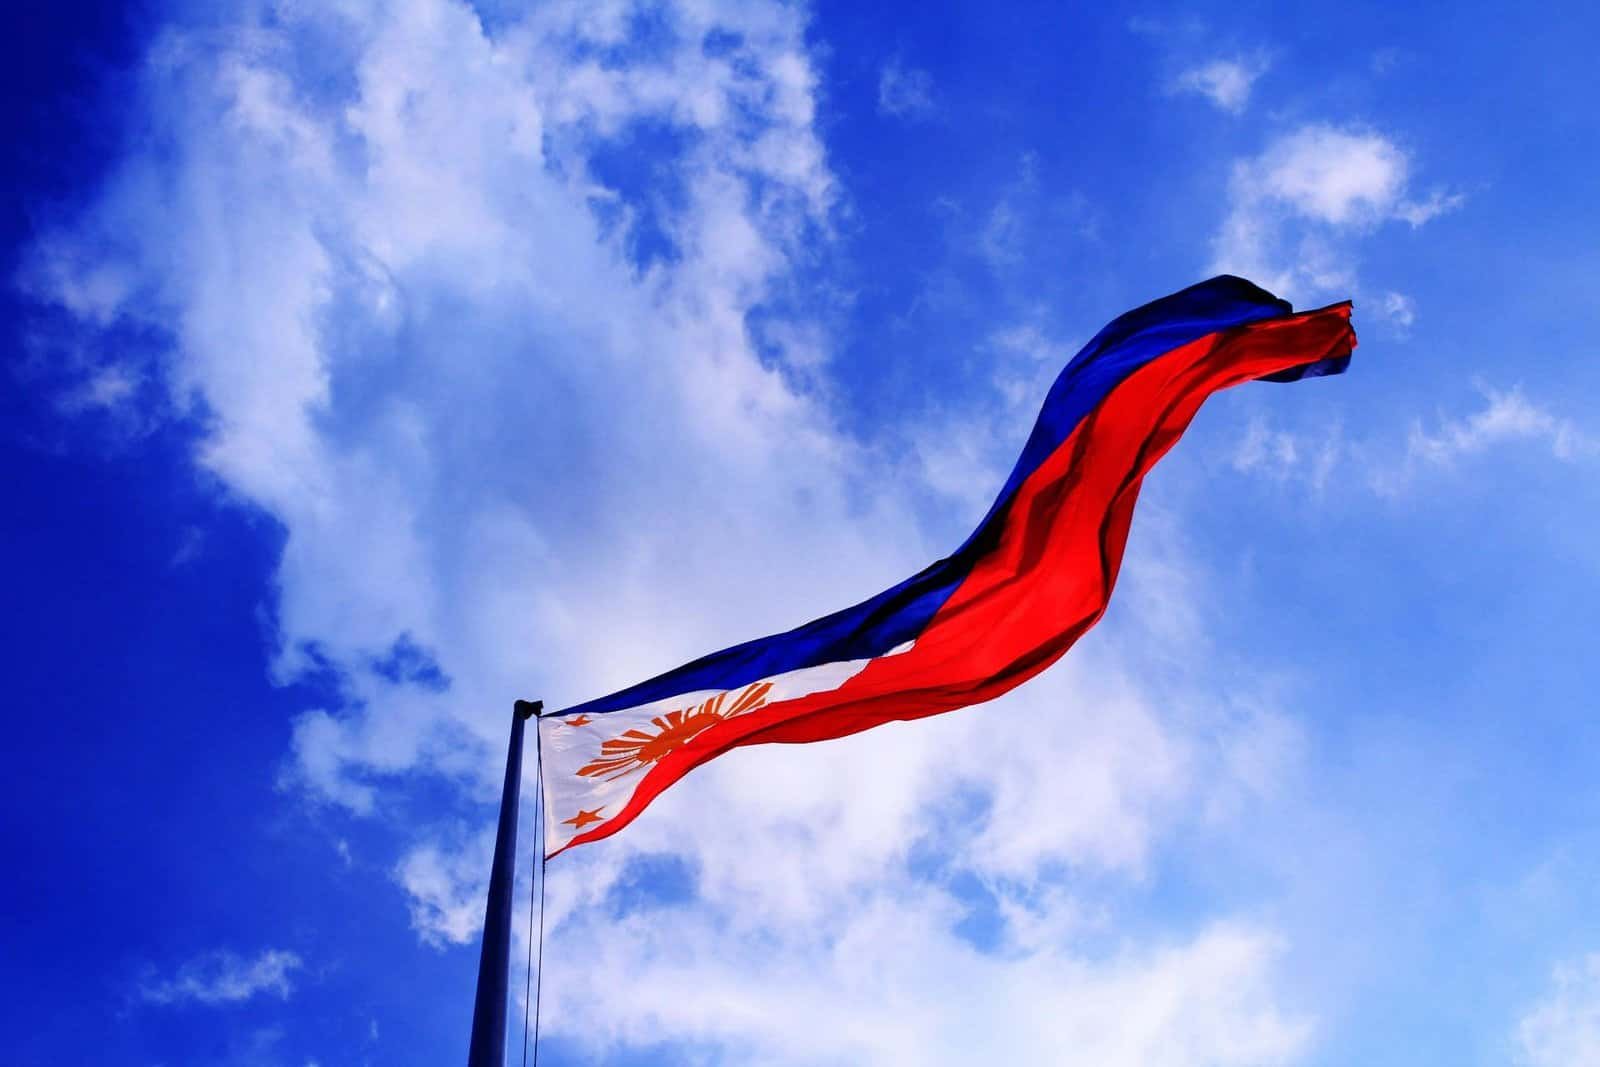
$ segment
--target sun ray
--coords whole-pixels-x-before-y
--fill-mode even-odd
[[[637,772],[654,764],[704,730],[718,723],[755,710],[765,705],[774,683],[763,680],[746,686],[729,702],[730,691],[707,698],[698,705],[674,710],[652,718],[655,733],[635,726],[614,737],[602,741],[598,757],[582,766],[576,773],[580,776],[612,781]]]

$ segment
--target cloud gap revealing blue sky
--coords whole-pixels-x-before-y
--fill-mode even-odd
[[[975,1056],[1063,1064],[1583,1064],[1600,1060],[1599,800],[1592,670],[1600,504],[1592,56],[1596,14],[1577,3],[1521,13],[1374,3],[1107,8],[659,2],[150,3],[8,11],[4,150],[4,370],[0,383],[12,772],[0,777],[6,1061],[294,1065],[445,1062],[463,1055],[509,701],[583,701],[705,652],[848,605],[956,547],[1002,483],[1055,371],[1112,315],[1222,270],[1244,273],[1305,308],[1353,297],[1361,346],[1344,378],[1219,395],[1146,485],[1118,591],[1104,622],[1052,671],[995,704],[826,744],[745,749],[695,773],[624,832],[551,865],[544,1057],[555,1063],[965,1064]]]

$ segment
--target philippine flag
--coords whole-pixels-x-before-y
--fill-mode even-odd
[[[1249,380],[1288,381],[1343,372],[1355,345],[1348,302],[1304,313],[1243,279],[1223,275],[1126,313],[1105,327],[1060,373],[1009,480],[976,530],[954,553],[877,596],[792,630],[725,649],[623,690],[540,718],[547,856],[616,833],[688,770],[738,745],[832,739],[891,721],[924,717],[996,698],[1050,665],[1101,617],[1113,592],[1141,480],[1182,434],[1207,396]]]

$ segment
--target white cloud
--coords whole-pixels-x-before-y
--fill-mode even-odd
[[[1279,136],[1257,156],[1236,161],[1230,182],[1228,213],[1213,243],[1213,269],[1244,275],[1290,298],[1349,294],[1356,289],[1354,239],[1387,221],[1402,220],[1415,227],[1462,204],[1463,197],[1436,192],[1420,204],[1407,198],[1413,164],[1409,154],[1387,136],[1367,129],[1311,123]]]
[[[1320,494],[1338,471],[1349,471],[1341,476],[1358,480],[1348,484],[1386,496],[1398,495],[1427,474],[1450,469],[1467,460],[1510,445],[1540,445],[1554,462],[1574,462],[1600,457],[1600,439],[1573,421],[1530,402],[1519,387],[1503,390],[1483,385],[1483,407],[1463,415],[1439,415],[1429,428],[1420,418],[1412,423],[1404,443],[1377,437],[1347,441],[1337,428],[1300,433],[1276,428],[1263,416],[1255,416],[1229,458],[1233,469],[1281,483],[1298,481]],[[1360,462],[1344,464],[1352,456]]]
[[[1396,216],[1416,228],[1437,217],[1455,210],[1465,204],[1465,194],[1447,192],[1435,188],[1422,200],[1407,200],[1398,205],[1395,212]]]
[[[1251,420],[1246,435],[1235,450],[1232,461],[1235,468],[1242,471],[1270,470],[1275,473],[1294,468],[1299,456],[1299,447],[1296,437],[1290,433],[1270,429],[1264,419],[1259,416]]]
[[[171,33],[149,62],[143,106],[164,150],[131,159],[92,212],[53,237],[30,275],[32,290],[93,324],[151,323],[176,339],[160,369],[173,405],[205,421],[198,464],[229,492],[276,518],[287,534],[274,591],[280,677],[331,666],[345,698],[297,719],[287,783],[319,802],[381,817],[417,775],[440,779],[487,801],[495,795],[512,697],[543,697],[555,706],[601,693],[715,648],[834,610],[912,573],[966,532],[897,475],[909,458],[840,430],[827,403],[829,334],[803,307],[766,325],[796,360],[761,358],[748,324],[831,229],[838,192],[814,126],[816,78],[801,17],[786,4],[654,5],[647,47],[631,4],[552,3],[492,36],[453,0],[427,0],[374,14],[294,5],[199,39]],[[714,1040],[794,1061],[796,1023],[827,1010],[850,1022],[824,1055],[887,1062],[963,1062],[983,1034],[1012,1032],[1023,1061],[1063,1040],[1097,1063],[1286,1062],[1307,1045],[1307,1022],[1280,990],[1274,933],[1243,915],[1168,931],[1099,957],[1073,939],[1078,922],[1117,913],[1116,889],[1138,888],[1161,842],[1264,787],[1287,728],[1248,704],[1249,679],[1230,674],[1227,700],[1206,697],[1202,573],[1148,508],[1131,545],[1118,616],[1059,668],[995,705],[829,744],[733,752],[668,793],[620,837],[564,856],[551,876],[553,1025],[603,1041]],[[428,826],[394,867],[420,937],[443,946],[471,940],[480,920],[487,837]],[[693,873],[690,901],[616,923],[614,898],[636,863],[667,854]],[[672,130],[671,147],[604,189],[598,160],[643,122]],[[978,951],[955,932],[972,901],[946,877],[959,872],[997,899],[999,951]],[[436,660],[450,687],[417,685],[378,667],[402,638]],[[629,234],[648,214],[674,254],[648,263],[629,259]],[[989,449],[976,442],[943,489],[990,479]],[[308,41],[351,76],[329,86],[294,61]],[[882,1022],[856,995],[890,989],[914,1024]],[[1019,359],[999,400],[1009,410],[1042,361]],[[638,975],[642,1024],[621,1009],[619,974]],[[1143,652],[1174,627],[1193,637],[1176,654]],[[1039,332],[995,342],[1058,355]],[[1104,899],[1077,892],[1075,875],[1102,881]],[[986,981],[955,983],[953,966],[972,966]],[[981,436],[992,423],[977,409],[962,423]],[[102,268],[90,249],[124,249]]]
[[[129,403],[136,393],[139,385],[138,378],[124,365],[111,365],[98,370],[76,387],[63,394],[59,405],[68,415],[98,409],[116,410]]]
[[[901,57],[895,56],[883,67],[879,77],[877,104],[880,113],[897,118],[911,118],[924,117],[932,113],[934,106],[931,75],[926,71],[907,66]]]
[[[1173,92],[1192,93],[1204,96],[1220,109],[1233,114],[1239,114],[1245,111],[1254,82],[1268,70],[1270,64],[1265,54],[1259,53],[1253,55],[1213,60],[1183,71],[1172,83]]]
[[[1256,415],[1249,423],[1245,434],[1231,455],[1230,462],[1235,470],[1260,476],[1276,482],[1301,481],[1317,494],[1323,491],[1343,452],[1344,444],[1340,430],[1335,426],[1315,434],[1290,432],[1273,428],[1264,417]]]
[[[125,318],[164,313],[180,339],[168,366],[175,399],[203,405],[212,427],[199,460],[236,492],[276,515],[291,532],[281,565],[279,613],[286,676],[302,666],[305,643],[350,672],[357,704],[304,717],[296,736],[303,778],[335,801],[368,808],[375,786],[356,766],[389,773],[430,759],[431,735],[463,726],[493,746],[503,728],[487,697],[521,691],[529,649],[575,599],[602,618],[628,618],[658,555],[685,594],[714,561],[675,570],[677,514],[732,542],[755,531],[810,530],[806,519],[842,509],[845,456],[817,408],[753,353],[742,320],[807,228],[825,224],[831,187],[810,122],[809,85],[798,18],[763,8],[680,12],[681,46],[658,61],[618,70],[566,55],[569,35],[621,32],[580,4],[550,7],[502,41],[488,40],[466,6],[437,1],[375,17],[351,38],[309,9],[296,9],[280,36],[242,38],[238,49],[169,37],[150,65],[149,102],[181,148],[171,163],[137,160],[79,233],[132,232],[132,265],[164,298],[119,309]],[[665,222],[683,257],[676,270],[638,278],[589,213],[585,153],[606,132],[659,116],[691,135],[679,164],[687,206]],[[350,50],[354,96],[319,107],[293,82],[293,33],[326,34]],[[447,696],[416,692],[362,669],[402,633],[438,653],[467,691]],[[573,497],[565,528],[635,545],[634,568],[550,553],[552,491]],[[566,680],[571,696],[642,668],[626,639],[626,661],[605,666],[586,654]],[[870,538],[831,547],[848,587],[851,566],[888,574]],[[699,43],[713,28],[741,33],[747,53],[708,59]],[[734,628],[708,618],[659,655],[689,652]],[[696,498],[667,488],[663,471],[713,471]],[[593,481],[621,486],[601,512],[576,494]],[[155,166],[182,195],[151,197],[140,187]],[[36,286],[64,302],[77,291],[46,272]],[[476,472],[469,506],[457,511],[465,472]],[[586,465],[569,478],[557,441]],[[525,576],[512,584],[492,579],[496,569]]]
[[[1433,431],[1426,430],[1420,421],[1414,424],[1408,442],[1408,459],[1414,464],[1449,466],[1462,457],[1476,455],[1496,446],[1516,442],[1537,442],[1545,445],[1554,459],[1569,461],[1600,454],[1600,443],[1570,420],[1556,415],[1528,401],[1519,388],[1501,391],[1483,387],[1484,408],[1464,417],[1441,419]]]
[[[137,996],[143,1001],[156,1004],[200,1003],[209,1005],[242,1002],[260,994],[271,994],[286,1000],[294,990],[291,974],[303,967],[303,961],[296,953],[270,948],[253,959],[247,959],[225,950],[213,952],[184,963],[169,977],[148,976],[137,985]]]
[[[1387,46],[1375,50],[1371,55],[1369,61],[1369,68],[1375,76],[1384,76],[1394,70],[1407,58],[1406,54],[1401,48],[1393,46]]]
[[[1414,325],[1416,318],[1415,301],[1408,295],[1395,291],[1390,291],[1383,294],[1377,313],[1403,335]]]
[[[1001,184],[992,200],[970,213],[954,200],[939,204],[947,218],[952,249],[960,258],[975,252],[986,267],[1008,286],[1021,288],[1042,264],[1053,270],[1066,243],[1095,242],[1099,237],[1099,210],[1080,192],[1041,182],[1038,156],[1031,150],[1020,155],[1013,177]],[[930,289],[959,284],[951,274],[930,283]],[[1034,397],[1035,412],[1040,398]]]
[[[1252,198],[1279,201],[1305,217],[1333,224],[1379,221],[1396,205],[1408,177],[1409,159],[1396,145],[1380,135],[1319,125],[1305,126],[1274,143],[1261,157],[1246,166],[1242,174],[1246,194]]]
[[[1516,1027],[1515,1038],[1519,1053],[1519,1062],[1530,1067],[1583,1067],[1600,1062],[1600,952],[1572,964],[1556,968],[1551,987],[1541,1000],[1527,1010]]]
[[[475,834],[459,835],[452,842],[429,841],[411,849],[396,868],[395,877],[408,895],[412,927],[425,942],[440,947],[451,944],[467,944],[476,938],[481,927],[494,839],[492,827]]]
[[[777,944],[729,933],[703,912],[656,911],[571,929],[546,958],[583,960],[547,987],[548,1026],[600,1056],[622,1044],[646,1045],[671,1032],[728,1050],[724,1063],[913,1065],[994,1061],[1111,1067],[1176,1067],[1193,1064],[1283,1064],[1298,1058],[1311,1035],[1306,1021],[1274,1007],[1274,941],[1251,929],[1221,922],[1186,941],[1118,953],[1092,964],[1045,943],[1002,957],[990,956],[948,935],[948,904],[914,892],[881,896],[829,928],[830,937],[786,937]]]

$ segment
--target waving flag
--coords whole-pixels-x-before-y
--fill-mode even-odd
[[[792,630],[722,650],[629,688],[540,719],[547,856],[615,833],[690,769],[735,746],[768,742],[797,743],[837,738],[889,721],[924,717],[995,698],[1049,666],[1103,615],[1116,579],[1141,481],[1184,431],[1206,398],[1218,390],[1249,380],[1290,381],[1344,371],[1355,343],[1348,302],[1304,314],[1243,279],[1223,275],[1129,312],[1105,327],[1060,373],[1010,478],[978,528],[954,553],[874,598]]]

